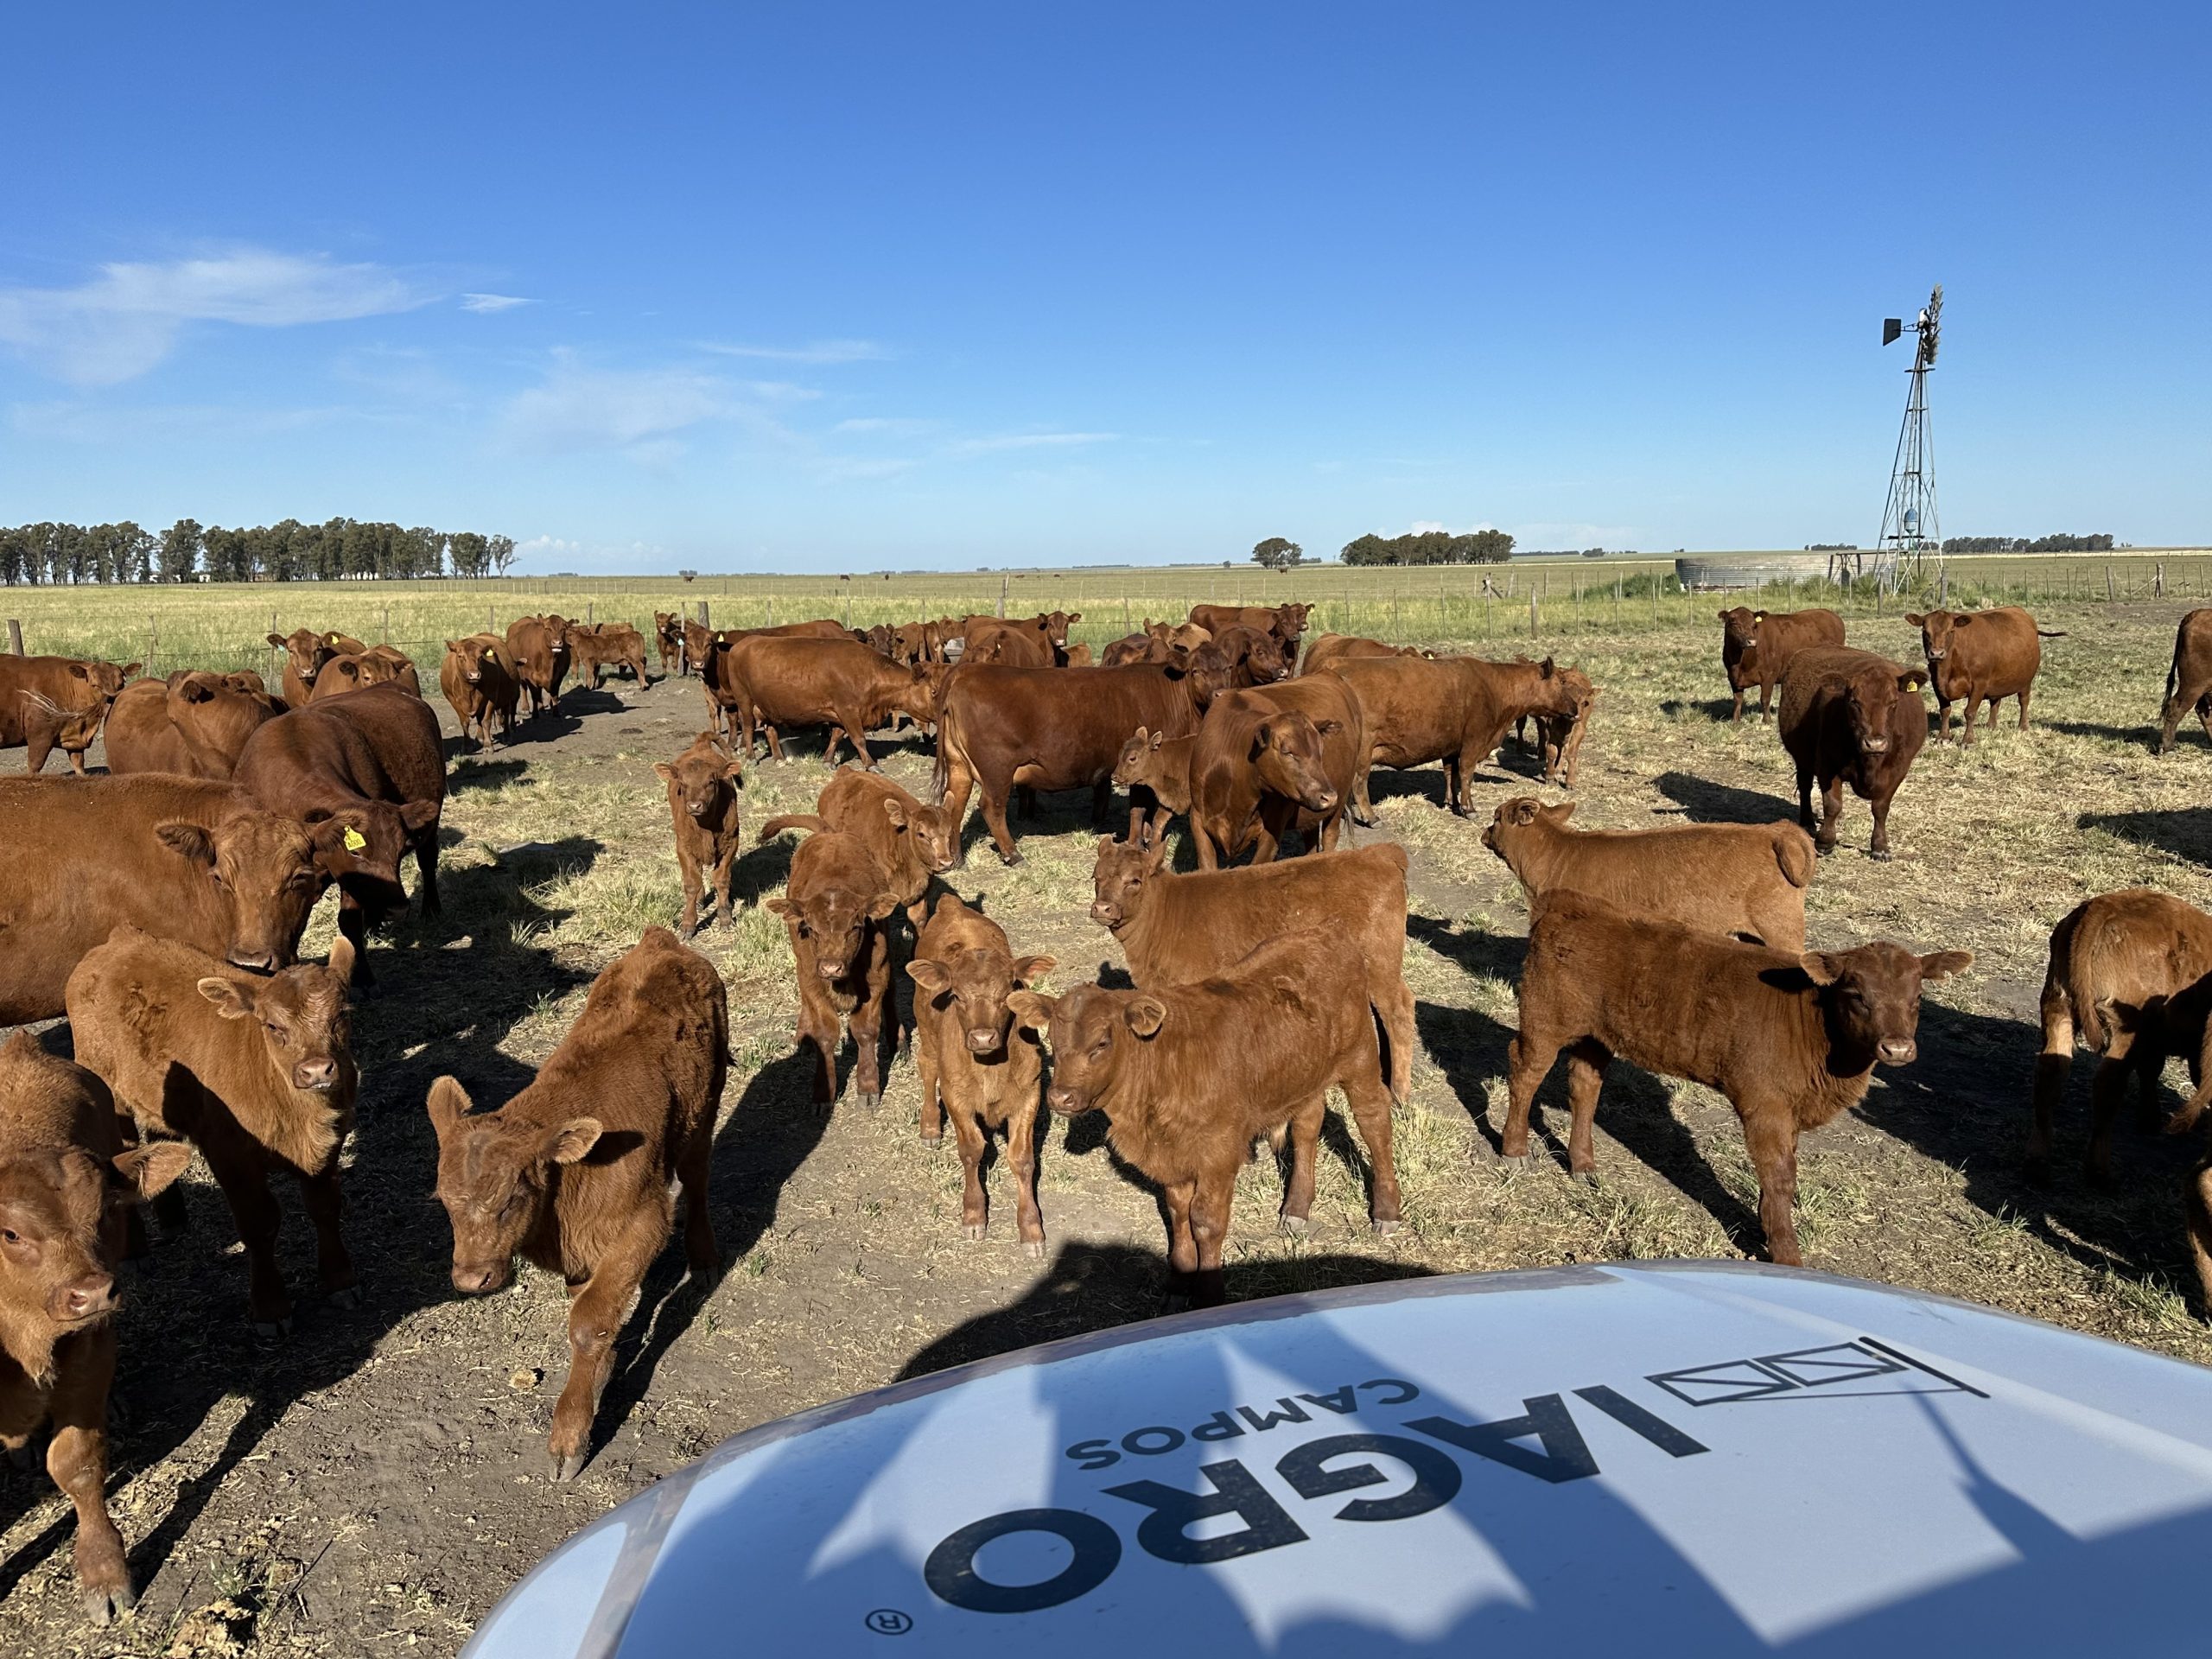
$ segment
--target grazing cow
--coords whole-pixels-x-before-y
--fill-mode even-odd
[[[1330,1086],[1341,1088],[1376,1159],[1374,1216],[1379,1225],[1399,1220],[1399,1195],[1387,1160],[1390,1096],[1381,1075],[1375,1027],[1339,931],[1333,929],[1294,931],[1262,944],[1217,976],[1147,990],[1109,990],[1089,983],[1056,999],[1027,989],[1009,995],[1015,1019],[1046,1037],[1054,1064],[1046,1103],[1063,1116],[1104,1109],[1114,1149],[1163,1188],[1169,1219],[1172,1268],[1199,1306],[1223,1300],[1222,1258],[1237,1174],[1259,1135],[1290,1147],[1291,1166],[1280,1216],[1284,1231],[1305,1231],[1314,1190],[1315,1157]]]
[[[2135,887],[2098,895],[2075,908],[2052,930],[2040,1007],[2043,1041],[2036,1068],[2033,1121],[2027,1154],[2028,1170],[2039,1179],[2049,1176],[2056,1111],[2063,1100],[2077,1041],[2101,1057],[2092,1088],[2093,1126],[2085,1163],[2089,1178],[2101,1185],[2111,1179],[2112,1137],[2132,1074],[2137,1080],[2145,1124],[2158,1121],[2161,1072],[2167,1058],[2179,1055],[2198,1069],[2204,1021],[2201,1007],[2190,1018],[2188,992],[2212,974],[2212,917],[2171,894]]]
[[[1373,657],[1434,657],[1433,651],[1410,645],[1395,645],[1373,639],[1324,632],[1306,647],[1301,673],[1309,675],[1346,658]]]
[[[1541,780],[1567,789],[1573,787],[1579,770],[1579,758],[1599,690],[1583,671],[1570,667],[1560,671],[1576,711],[1571,715],[1544,714],[1527,715],[1516,723],[1516,745],[1524,753],[1534,751],[1539,758]],[[1529,723],[1534,721],[1538,737],[1532,747],[1526,734]]]
[[[822,791],[815,814],[779,816],[768,821],[759,832],[761,844],[788,830],[834,831],[853,836],[868,849],[917,931],[928,917],[927,893],[931,877],[951,870],[958,861],[959,819],[949,807],[923,804],[899,785],[878,775],[842,768]]]
[[[572,660],[580,677],[588,673],[591,689],[599,690],[607,668],[628,672],[641,689],[650,685],[642,634],[630,623],[611,622],[592,626],[570,623],[567,627]]]
[[[190,1148],[171,1143],[124,1151],[110,1092],[91,1071],[46,1053],[29,1031],[18,1031],[0,1050],[0,1223],[7,1248],[0,1249],[0,1444],[27,1462],[32,1437],[44,1421],[53,1426],[44,1462],[49,1477],[75,1510],[74,1571],[80,1611],[102,1625],[137,1603],[121,1536],[109,1514],[105,1496],[110,1393],[117,1363],[115,1268],[123,1253],[124,1205],[160,1194],[189,1163]]]
[[[1274,634],[1294,658],[1312,606],[1294,601],[1274,607],[1198,604],[1192,607],[1187,623],[1206,630],[1217,639],[1226,628],[1243,625]]]
[[[1927,672],[1853,647],[1812,647],[1796,653],[1783,678],[1778,728],[1783,746],[1796,764],[1802,826],[1814,829],[1810,792],[1816,781],[1822,794],[1823,815],[1815,840],[1819,852],[1834,849],[1845,785],[1871,805],[1875,823],[1869,854],[1878,861],[1891,857],[1886,823],[1891,804],[1928,735],[1928,712],[1918,690],[1927,680]]]
[[[85,753],[126,681],[140,671],[138,662],[124,665],[49,656],[24,657],[0,654],[0,748],[26,747],[28,772],[40,773],[52,751],[60,748],[76,775],[86,776]]]
[[[491,632],[480,632],[445,642],[446,654],[441,667],[441,690],[457,719],[464,741],[474,732],[478,735],[480,753],[488,753],[493,746],[493,724],[496,718],[502,738],[512,739],[520,686],[505,639]]]
[[[883,925],[901,903],[882,868],[858,837],[829,830],[802,842],[793,857],[785,894],[767,899],[767,907],[785,918],[796,965],[798,1006],[797,1040],[814,1046],[818,1063],[812,1098],[825,1108],[836,1097],[836,1058],[841,1027],[849,1029],[857,1052],[853,1079],[861,1105],[873,1109],[882,1093],[880,1051],[884,1018],[896,1010],[890,994],[891,937]]]
[[[237,785],[148,772],[124,778],[0,780],[0,1027],[56,1017],[62,1014],[67,978],[83,956],[124,923],[187,943],[253,972],[273,972],[291,963],[302,931],[328,878],[316,855],[339,845],[346,823],[340,818],[303,828],[292,814],[270,811]]]
[[[1717,613],[1723,625],[1723,665],[1734,701],[1731,724],[1740,721],[1746,694],[1754,684],[1759,689],[1759,715],[1770,718],[1770,700],[1791,659],[1803,648],[1842,646],[1846,640],[1845,626],[1837,613],[1821,607],[1798,612],[1771,613],[1739,606]]]
[[[295,709],[304,705],[310,698],[314,682],[323,665],[338,655],[359,655],[369,649],[364,643],[333,631],[322,632],[302,627],[288,635],[271,632],[267,635],[267,644],[288,653],[283,677],[283,694],[288,705]]]
[[[1283,835],[1294,826],[1300,830],[1307,850],[1334,851],[1346,809],[1366,755],[1366,735],[1358,701],[1341,678],[1326,674],[1215,696],[1204,716],[1188,764],[1191,828],[1200,868],[1218,868],[1250,846],[1255,864],[1273,861]]]
[[[445,773],[437,721],[425,702],[394,684],[385,684],[281,715],[255,729],[240,752],[233,779],[266,809],[297,818],[316,836],[317,861],[341,889],[338,925],[355,946],[357,984],[374,982],[365,950],[368,927],[407,901],[398,871],[402,855],[414,854],[423,912],[428,917],[439,913],[436,876]],[[318,833],[326,823],[341,826],[334,840]]]
[[[277,701],[264,693],[256,696],[231,683],[231,677],[200,671],[180,671],[164,681],[146,679],[132,683],[118,696],[106,724],[105,746],[108,771],[114,775],[161,771],[201,779],[226,779],[232,776],[239,752],[255,729],[283,711]]]
[[[561,686],[571,666],[572,656],[569,623],[558,614],[520,617],[509,623],[505,633],[508,658],[523,693],[528,695],[531,715],[537,715],[548,707],[558,709]]]
[[[1092,788],[1095,817],[1107,811],[1112,773],[1128,736],[1141,727],[1179,736],[1198,728],[1200,676],[1156,664],[1056,671],[962,665],[947,682],[939,717],[935,794],[963,823],[972,788],[981,785],[982,813],[1001,859],[1009,865],[1021,861],[1006,817],[1008,798],[1017,785],[1031,791]]]
[[[716,732],[705,731],[671,762],[655,763],[654,771],[665,785],[684,897],[682,931],[687,940],[699,932],[698,909],[709,879],[716,899],[716,914],[727,925],[735,925],[730,888],[734,865],[741,849],[741,795],[744,783],[742,761],[728,749]]]
[[[2020,607],[2007,606],[1980,612],[1940,611],[1905,615],[1904,622],[1919,629],[1939,710],[1938,742],[1948,738],[1953,702],[1964,700],[1961,747],[1973,744],[1975,716],[1981,702],[1987,701],[1989,729],[1995,730],[1999,704],[2009,696],[2018,702],[2018,730],[2026,731],[2033,681],[2040,667],[2040,638],[2063,637],[2063,632],[2038,630],[2031,615]]]
[[[1645,912],[1700,930],[1785,950],[1802,951],[1805,939],[1804,900],[1816,861],[1811,839],[1796,824],[1686,824],[1637,830],[1574,830],[1567,826],[1576,804],[1544,804],[1533,797],[1519,797],[1499,805],[1481,839],[1512,871],[1533,906],[1554,891],[1573,890],[1627,911]]]
[[[2179,623],[2161,714],[2162,734],[2158,753],[2171,753],[2180,720],[2193,709],[2209,738],[2212,740],[2212,608],[2198,608],[2187,613]]]
[[[133,1121],[142,1136],[188,1140],[206,1159],[234,1216],[248,1264],[251,1319],[261,1335],[289,1333],[292,1303],[275,1257],[280,1211],[268,1187],[270,1175],[286,1172],[296,1180],[315,1234],[318,1281],[324,1294],[341,1306],[357,1302],[354,1270],[340,1234],[340,1153],[353,1121],[359,1074],[352,1052],[346,983],[353,965],[352,944],[340,937],[325,965],[296,964],[267,978],[237,969],[202,950],[124,925],[83,958],[67,982],[67,1004],[78,1058],[109,1084],[118,1113]]]
[[[964,1236],[977,1241],[987,1236],[988,1210],[981,1166],[989,1130],[1003,1128],[1007,1137],[1007,1160],[1017,1193],[1017,1233],[1027,1255],[1043,1255],[1046,1236],[1036,1197],[1034,1141],[1040,1103],[1042,1053],[1032,1034],[1013,1025],[1007,998],[1018,988],[1036,984],[1056,963],[1051,956],[1014,957],[1005,932],[994,922],[947,893],[922,929],[906,971],[917,987],[915,1020],[921,1090],[919,1137],[933,1146],[942,1140],[944,1116],[951,1118],[963,1172],[962,1217]]]
[[[712,1141],[728,1061],[727,990],[711,963],[656,926],[594,982],[582,1013],[533,1082],[497,1109],[478,1114],[459,1081],[442,1076],[431,1085],[426,1105],[439,1142],[436,1192],[454,1230],[453,1284],[469,1295],[499,1290],[511,1280],[517,1254],[569,1283],[570,1370],[555,1409],[548,1450],[555,1480],[572,1480],[585,1462],[598,1400],[611,1372],[615,1341],[641,1283],[673,1232],[676,1185],[685,1200],[684,1259],[690,1274],[704,1281],[720,1267],[708,1199]]]
[[[317,672],[308,697],[312,701],[347,694],[378,683],[395,683],[413,696],[421,696],[419,681],[413,661],[391,645],[378,645],[361,653],[332,657]]]
[[[787,724],[829,726],[823,759],[833,763],[840,741],[849,741],[863,766],[873,771],[875,762],[866,736],[895,710],[924,722],[934,717],[931,674],[922,667],[897,664],[856,641],[753,635],[717,650],[710,681],[740,714],[742,739],[738,753],[752,757],[756,728],[764,730],[770,753],[779,761],[785,759],[778,728]]]
[[[1363,711],[1370,754],[1357,773],[1353,814],[1359,822],[1372,822],[1368,776],[1372,765],[1406,768],[1440,760],[1446,767],[1447,805],[1460,816],[1471,811],[1473,775],[1478,766],[1493,753],[1514,723],[1527,713],[1573,718],[1577,711],[1575,687],[1553,661],[1495,663],[1471,658],[1419,658],[1401,657],[1341,658],[1330,671],[1352,686]]]
[[[1090,917],[1114,935],[1140,988],[1176,983],[1223,972],[1247,952],[1281,932],[1324,926],[1333,929],[1363,963],[1369,1001],[1388,1042],[1387,1073],[1393,1095],[1408,1099],[1415,1027],[1415,1001],[1402,975],[1407,918],[1407,859],[1402,848],[1389,844],[1275,864],[1178,875],[1166,867],[1167,846],[1160,841],[1117,842],[1103,837],[1097,845]],[[1379,1166],[1391,1162],[1388,1142],[1370,1149]]]
[[[1562,1050],[1567,1052],[1571,1172],[1586,1179],[1594,1177],[1592,1128],[1606,1069],[1616,1057],[1655,1073],[1700,1083],[1725,1095],[1738,1116],[1760,1185],[1759,1216],[1770,1258],[1785,1266],[1802,1265],[1793,1224],[1797,1139],[1864,1099],[1876,1065],[1906,1065],[1916,1058],[1921,986],[1970,967],[1973,953],[1951,950],[1922,957],[1885,941],[1840,952],[1794,953],[1720,938],[1669,920],[1625,913],[1582,893],[1560,889],[1536,899],[1518,995],[1519,1029],[1509,1047],[1510,1107],[1500,1147],[1509,1162],[1527,1161],[1532,1100]]]
[[[671,672],[683,672],[684,666],[684,624],[679,613],[658,612],[654,612],[654,639],[663,677],[666,679]]]

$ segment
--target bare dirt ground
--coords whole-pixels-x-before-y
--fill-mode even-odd
[[[454,1294],[423,1096],[435,1076],[454,1072],[484,1105],[512,1094],[560,1040],[593,975],[679,904],[663,791],[650,771],[703,723],[695,683],[578,691],[487,759],[457,756],[446,817],[445,918],[397,922],[375,949],[382,992],[357,1017],[365,1084],[346,1187],[365,1304],[342,1311],[315,1299],[297,1204],[289,1203],[284,1257],[302,1306],[289,1341],[253,1340],[230,1217],[202,1171],[189,1178],[193,1226],[129,1270],[122,1385],[129,1410],[111,1489],[143,1599],[134,1620],[103,1632],[79,1624],[69,1574],[70,1515],[43,1478],[0,1470],[0,1648],[20,1655],[449,1653],[527,1567],[584,1522],[743,1427],[903,1376],[1156,1312],[1165,1269],[1159,1205],[1090,1122],[1052,1122],[1040,1154],[1049,1257],[1034,1262],[1014,1243],[1001,1170],[987,1241],[959,1236],[957,1156],[918,1141],[914,1070],[899,1061],[879,1111],[810,1106],[781,924],[757,903],[784,880],[790,843],[746,855],[737,918],[700,939],[729,982],[735,1053],[714,1163],[715,1218],[728,1269],[712,1287],[682,1284],[673,1249],[647,1282],[582,1478],[564,1487],[544,1478],[542,1447],[566,1360],[563,1288],[535,1271],[488,1300]],[[1805,1142],[1800,1226],[1809,1265],[1964,1296],[2203,1362],[2212,1349],[2189,1299],[2177,1189],[2190,1146],[2124,1133],[2114,1191],[2096,1192],[2077,1173],[2087,1080],[2078,1074],[2054,1184],[2035,1188],[2018,1172],[2048,928],[2087,894],[2141,881],[2212,905],[2211,754],[2200,734],[2162,760],[2147,746],[2179,604],[2056,614],[2031,730],[1923,753],[1892,817],[1896,862],[1866,858],[1866,811],[1854,800],[1808,905],[1815,946],[1878,938],[1978,952],[1974,971],[1930,991],[1916,1065],[1881,1077],[1865,1106]],[[1414,877],[1408,963],[1423,1049],[1397,1130],[1409,1226],[1389,1241],[1369,1234],[1357,1144],[1332,1115],[1310,1235],[1275,1236],[1276,1171],[1256,1162],[1242,1185],[1229,1257],[1234,1296],[1402,1274],[1636,1256],[1740,1254],[1756,1243],[1755,1184],[1732,1112],[1715,1096],[1615,1067],[1599,1110],[1597,1185],[1569,1182],[1560,1152],[1511,1173],[1493,1155],[1526,906],[1471,822],[1443,813],[1439,772],[1376,774],[1381,830],[1408,846]],[[1601,826],[1787,815],[1795,785],[1770,730],[1726,725],[1715,641],[1703,633],[1580,640],[1572,652],[1605,688],[1583,762],[1578,822]],[[975,826],[957,890],[983,894],[1020,950],[1054,953],[1061,989],[1121,959],[1086,914],[1095,836],[1085,796],[1046,797],[1018,869],[1001,868]],[[827,778],[816,734],[748,774],[747,821],[807,808]],[[1480,789],[1481,811],[1532,786],[1511,747]],[[925,791],[928,753],[913,739],[885,750],[891,774]],[[1895,623],[1853,637],[1909,657],[1912,637]],[[1563,1095],[1554,1082],[1546,1128],[1564,1134]]]

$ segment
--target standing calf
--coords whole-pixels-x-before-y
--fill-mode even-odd
[[[585,1462],[596,1404],[610,1373],[615,1340],[645,1275],[673,1231],[675,1181],[685,1198],[685,1256],[690,1274],[704,1278],[719,1265],[708,1195],[712,1139],[728,1061],[726,988],[712,964],[657,926],[594,982],[582,1014],[533,1082],[499,1108],[479,1115],[459,1081],[442,1076],[431,1085],[426,1105],[439,1144],[436,1192],[454,1232],[453,1283],[470,1295],[499,1290],[512,1279],[515,1255],[563,1275],[570,1288],[570,1371],[555,1410],[549,1448],[554,1479],[571,1480]]]
[[[1500,1151],[1509,1161],[1526,1161],[1532,1100],[1562,1049],[1568,1054],[1571,1171],[1586,1179],[1594,1174],[1592,1128],[1605,1071],[1616,1056],[1657,1074],[1699,1082],[1725,1095],[1738,1116],[1760,1183],[1759,1217],[1772,1261],[1801,1266],[1793,1217],[1798,1135],[1821,1126],[1865,1097],[1875,1065],[1908,1065],[1915,1058],[1921,986],[1971,966],[1971,952],[1950,950],[1922,957],[1879,941],[1843,952],[1796,954],[1713,937],[1671,921],[1627,915],[1572,890],[1538,899],[1518,994],[1519,1031],[1510,1046],[1510,1107]]]
[[[512,737],[520,687],[505,640],[497,634],[480,632],[446,642],[446,655],[441,665],[441,688],[459,723],[464,741],[477,733],[480,753],[488,753],[493,745],[493,721],[497,718],[502,737]]]
[[[2212,607],[2189,611],[2178,625],[2161,715],[2162,733],[2158,753],[2164,755],[2173,749],[2177,726],[2186,713],[2195,711],[2209,738],[2212,740]]]
[[[1845,785],[1870,803],[1874,823],[1869,855],[1881,861],[1891,857],[1886,820],[1894,798],[1928,735],[1928,715],[1917,690],[1928,678],[1924,669],[1908,669],[1873,653],[1847,647],[1817,647],[1798,652],[1783,677],[1778,727],[1783,746],[1796,765],[1802,826],[1815,829],[1810,794],[1816,781],[1822,794],[1822,813],[1815,842],[1822,854],[1834,849]]]
[[[318,1274],[322,1290],[343,1306],[358,1300],[352,1264],[340,1235],[340,1151],[353,1119],[359,1077],[351,1052],[346,988],[353,947],[340,937],[324,967],[300,963],[266,978],[238,970],[193,947],[122,927],[80,963],[67,984],[67,1009],[79,1060],[110,1085],[117,1109],[148,1133],[189,1141],[205,1157],[236,1218],[249,1267],[251,1313],[257,1334],[289,1332],[291,1304],[275,1257],[280,1210],[267,1185],[271,1173],[288,1171],[297,1181],[315,1233]]]
[[[836,1097],[836,1054],[841,1027],[849,1027],[857,1052],[854,1080],[861,1105],[872,1109],[880,1102],[880,1029],[890,1007],[891,938],[883,924],[901,903],[884,871],[864,843],[854,836],[828,830],[802,843],[792,860],[786,893],[767,899],[767,907],[785,918],[796,965],[798,1007],[797,1039],[813,1046],[819,1061],[812,1098],[825,1108]]]
[[[708,880],[711,880],[716,900],[716,914],[727,925],[735,923],[729,894],[734,867],[741,848],[740,791],[743,786],[743,763],[722,744],[716,732],[702,732],[671,762],[656,763],[654,772],[664,782],[685,899],[682,924],[684,938],[695,938],[699,931],[698,910]]]
[[[762,844],[787,830],[835,831],[852,836],[866,846],[887,879],[888,887],[918,931],[928,916],[926,896],[931,877],[951,870],[958,858],[959,823],[951,808],[923,804],[898,784],[874,773],[841,768],[822,791],[815,814],[779,816],[764,824],[758,837]]]
[[[1724,627],[1723,667],[1734,697],[1731,724],[1740,721],[1747,691],[1755,684],[1759,690],[1759,714],[1764,718],[1770,714],[1772,696],[1793,658],[1804,648],[1843,645],[1847,640],[1844,622],[1835,612],[1823,608],[1775,613],[1738,606],[1718,613]]]

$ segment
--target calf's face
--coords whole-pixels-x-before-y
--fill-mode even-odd
[[[384,890],[379,896],[397,902],[405,901],[398,867],[414,836],[436,822],[439,809],[435,802],[410,802],[400,807],[385,801],[361,801],[335,814],[319,811],[308,819],[307,828],[317,862],[331,878],[347,882],[354,892],[367,887]]]
[[[1847,686],[1846,704],[1854,742],[1863,754],[1876,755],[1886,753],[1891,747],[1892,725],[1900,697],[1910,695],[1917,701],[1918,688],[1927,681],[1927,671],[1916,668],[1897,673],[1879,664],[1853,675]]]
[[[768,909],[785,917],[795,937],[811,951],[818,976],[827,982],[844,978],[868,943],[873,925],[888,918],[898,906],[896,896],[887,893],[863,893],[849,887],[824,886],[811,887],[803,893],[776,896],[766,901]]]
[[[1081,986],[1056,999],[1031,991],[1017,991],[1008,998],[1013,1015],[1023,1027],[1046,1036],[1052,1058],[1052,1083],[1046,1092],[1047,1105],[1056,1113],[1072,1116],[1098,1108],[1138,1045],[1156,1036],[1168,1014],[1165,1005],[1157,998],[1138,992],[1108,991],[1094,984]]]
[[[1141,912],[1147,884],[1158,878],[1167,857],[1168,845],[1166,840],[1119,842],[1109,836],[1100,837],[1094,870],[1094,900],[1090,912],[1092,919],[1116,932]]]
[[[1576,809],[1573,801],[1548,806],[1534,797],[1517,797],[1500,804],[1494,812],[1492,822],[1481,834],[1484,845],[1510,864],[1519,849],[1536,835],[1540,825],[1555,829],[1563,828]]]
[[[655,764],[654,772],[669,787],[672,799],[695,823],[714,817],[743,785],[743,763],[710,733],[704,733],[672,762]]]
[[[1323,813],[1335,810],[1339,795],[1328,780],[1324,748],[1324,737],[1342,729],[1341,722],[1329,718],[1317,723],[1300,711],[1272,714],[1255,728],[1248,756],[1267,789],[1295,801],[1308,810]]]
[[[900,836],[909,842],[924,868],[933,874],[943,874],[953,868],[958,859],[959,824],[953,812],[945,807],[903,803],[894,798],[886,798],[882,804],[886,814]]]
[[[0,1318],[19,1329],[40,1325],[65,1332],[91,1326],[111,1313],[117,1305],[110,1246],[116,1237],[109,1220],[118,1205],[155,1196],[172,1182],[193,1156],[189,1143],[163,1141],[121,1154],[110,1164],[83,1149],[29,1153],[0,1163]]]
[[[1111,781],[1118,787],[1154,786],[1164,771],[1163,749],[1166,738],[1166,732],[1154,733],[1141,726],[1124,745],[1111,775]]]
[[[1719,612],[1719,619],[1724,623],[1724,636],[1726,643],[1743,652],[1756,649],[1758,626],[1767,614],[1763,611],[1754,611],[1747,607],[1738,607]]]
[[[439,1146],[435,1194],[447,1211],[454,1237],[451,1278],[457,1289],[471,1294],[499,1290],[511,1280],[514,1256],[540,1223],[552,1191],[555,1168],[583,1160],[598,1142],[602,1127],[595,1117],[578,1116],[551,1124],[510,1119],[503,1109],[474,1116],[470,1098],[456,1079],[442,1076],[433,1084],[426,1104]]]
[[[945,997],[957,1020],[968,1051],[980,1056],[996,1055],[1005,1049],[1011,1016],[1008,999],[1019,987],[1034,984],[1056,965],[1050,955],[1015,958],[997,948],[965,948],[950,950],[939,957],[918,957],[907,964],[907,974],[929,997]]]
[[[212,831],[194,823],[171,821],[156,826],[156,837],[168,852],[198,867],[230,912],[230,936],[225,957],[233,965],[268,974],[290,964],[310,911],[327,883],[328,873],[316,858],[316,844],[301,825],[256,809],[242,809],[226,815]]]
[[[1954,950],[1919,957],[1893,944],[1878,942],[1846,951],[1807,953],[1799,959],[1805,972],[1821,990],[1821,1001],[1835,1046],[1859,1053],[1872,1053],[1878,1063],[1895,1065],[1909,1064],[1916,1057],[1916,1032],[1922,985],[1966,969],[1974,960],[1971,952]]]
[[[488,643],[480,639],[471,638],[445,642],[448,652],[456,658],[461,677],[467,683],[476,684],[482,683],[487,660],[490,660]]]
[[[321,667],[334,654],[323,637],[311,630],[301,628],[286,636],[271,632],[267,637],[268,643],[286,652],[289,669],[302,683],[311,685]]]
[[[346,987],[354,966],[354,947],[342,937],[334,944],[326,966],[299,963],[265,981],[245,984],[214,976],[197,981],[197,990],[225,1020],[257,1021],[270,1066],[296,1090],[313,1093],[352,1092],[358,1077],[350,1046],[350,1014]]]

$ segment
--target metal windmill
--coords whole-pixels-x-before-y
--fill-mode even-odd
[[[1896,318],[1885,319],[1882,340],[1885,346],[1910,331],[1917,340],[1909,378],[1908,397],[1876,550],[1876,575],[1892,589],[1901,582],[1908,560],[1916,574],[1924,554],[1932,550],[1941,561],[1941,537],[1928,418],[1925,380],[1936,359],[1943,291],[1939,283],[1911,326]]]

